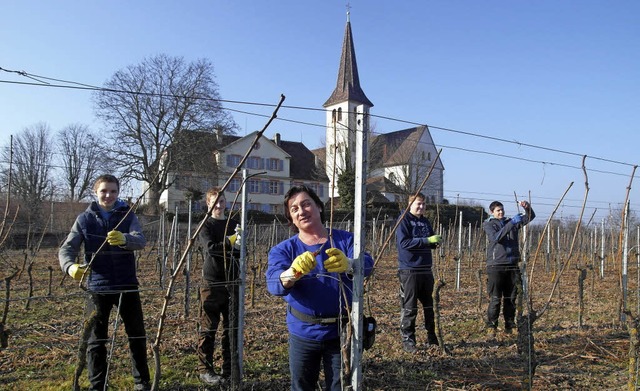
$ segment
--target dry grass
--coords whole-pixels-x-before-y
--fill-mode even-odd
[[[453,263],[440,265],[441,274],[447,283],[442,292],[441,312],[445,352],[437,347],[423,347],[413,356],[402,351],[398,329],[399,319],[398,283],[395,273],[395,261],[392,256],[381,261],[367,292],[367,307],[378,320],[378,333],[375,346],[363,355],[363,390],[523,390],[525,358],[517,353],[516,336],[499,333],[497,342],[485,342],[482,318],[486,307],[486,297],[479,307],[478,284],[474,275],[479,265],[464,265],[461,276],[461,290],[455,291]],[[531,386],[532,390],[626,389],[629,336],[617,319],[618,281],[615,271],[609,270],[605,279],[588,277],[585,295],[586,307],[583,329],[578,326],[577,302],[577,273],[571,270],[566,274],[548,312],[534,324],[536,357],[539,364]],[[25,309],[28,281],[25,274],[12,282],[10,307],[6,327],[10,329],[9,348],[0,351],[0,390],[67,390],[71,388],[84,305],[82,291],[68,279],[61,283],[62,274],[57,265],[56,249],[43,249],[34,265],[35,289],[30,308]],[[249,296],[251,289],[247,288],[245,327],[243,390],[285,390],[289,388],[286,326],[284,322],[285,307],[282,301],[266,293],[263,273],[258,265],[249,265],[249,282],[255,276],[254,297]],[[170,306],[162,341],[162,372],[161,390],[202,390],[194,373],[197,319],[196,295],[191,293],[188,315],[184,305],[184,284],[181,278]],[[148,256],[141,261],[142,294],[148,334],[151,341],[156,335],[164,290],[159,287],[154,257]],[[117,330],[110,374],[112,389],[132,389],[124,329]],[[540,268],[533,289],[534,305],[538,310],[549,295],[551,275]],[[48,266],[54,266],[53,295],[47,296]],[[5,254],[4,260],[23,259],[20,254]],[[418,342],[427,340],[425,332],[418,330]],[[192,275],[200,276],[197,264]],[[87,388],[85,375],[81,383]],[[199,283],[199,277],[194,277],[194,284]]]

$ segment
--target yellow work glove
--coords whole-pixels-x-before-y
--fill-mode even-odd
[[[80,281],[87,268],[87,264],[72,264],[68,269],[67,271],[70,276],[75,280]]]
[[[306,251],[294,259],[293,263],[292,263],[291,267],[296,273],[295,277],[298,278],[302,276],[307,274],[316,267],[317,263],[315,257],[312,252]]]
[[[115,246],[124,246],[126,243],[126,239],[123,233],[120,232],[115,230],[111,230],[107,235],[107,241],[110,245]]]
[[[330,248],[325,251],[329,257],[324,263],[325,269],[329,272],[335,272],[340,273],[348,271],[352,271],[353,267],[353,260],[351,260],[340,250],[336,248]]]
[[[427,238],[427,242],[431,244],[437,244],[441,243],[442,239],[441,235],[432,235]]]
[[[229,243],[232,247],[236,245],[235,244],[237,239],[237,234],[234,234],[226,237],[229,242]]]
[[[235,229],[235,233],[232,235],[227,237],[231,246],[236,248],[237,249],[241,248],[242,242],[242,235],[241,237],[242,230],[238,224]]]

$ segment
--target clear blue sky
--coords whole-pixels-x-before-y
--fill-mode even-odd
[[[633,165],[640,163],[640,1],[543,0],[537,1],[404,1],[350,0],[351,20],[361,84],[373,104],[372,115],[398,119],[406,122],[372,118],[375,133],[384,133],[411,127],[414,123],[428,124],[445,166],[445,198],[477,201],[486,207],[494,198],[505,202],[507,214],[515,213],[514,191],[522,198],[530,196],[541,218],[546,218],[569,185],[575,182],[557,216],[578,215],[585,189],[581,163],[581,154],[596,158],[588,158],[590,193],[586,218],[597,208],[597,222],[623,202]],[[346,17],[346,1],[120,1],[30,1],[4,0],[0,11],[0,68],[100,86],[118,70],[160,53],[192,60],[205,57],[213,62],[221,95],[224,100],[276,104],[281,93],[286,96],[285,105],[317,110],[281,109],[280,118],[307,123],[276,121],[265,134],[270,137],[278,131],[285,140],[302,141],[311,149],[323,146],[325,116],[320,110],[335,86]],[[0,144],[7,145],[10,135],[38,122],[47,122],[54,131],[77,121],[99,130],[101,124],[94,119],[90,92],[27,86],[0,82]],[[235,112],[234,117],[245,133],[262,128],[266,118]],[[228,103],[230,109],[269,115],[273,108]],[[631,192],[632,209],[640,208],[640,182],[637,178]],[[0,71],[0,81],[31,81],[15,74]]]

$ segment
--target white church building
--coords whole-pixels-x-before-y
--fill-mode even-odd
[[[370,135],[367,193],[377,192],[392,202],[404,201],[408,195],[415,193],[432,167],[433,169],[422,191],[430,203],[441,203],[443,199],[443,176],[444,168],[427,125],[417,127],[372,135]],[[355,162],[355,141],[357,132],[370,132],[370,111],[374,104],[366,96],[360,84],[354,44],[349,16],[347,17],[337,81],[334,91],[324,104],[326,111],[326,147],[312,151],[325,163],[327,177],[331,179],[335,172],[338,176],[345,168],[346,161]],[[340,196],[337,188],[332,180],[329,186],[329,195]],[[351,153],[348,160],[345,153]]]
[[[325,147],[311,151],[302,143],[282,140],[277,133],[272,140],[262,136],[256,147],[251,153],[244,167],[252,177],[248,182],[249,208],[269,213],[282,213],[283,195],[294,185],[305,184],[313,188],[325,203],[332,197],[339,197],[337,179],[349,161],[354,165],[356,132],[370,132],[370,111],[373,105],[361,88],[350,21],[348,15],[346,24],[336,86],[324,104],[325,110],[326,138]],[[429,170],[433,168],[428,180],[422,190],[429,203],[441,203],[443,199],[443,166],[428,128],[424,125],[369,136],[367,196],[403,203],[410,194],[414,194]],[[243,136],[224,135],[219,132],[193,132],[183,135],[196,152],[190,154],[193,159],[203,160],[199,165],[189,161],[177,165],[179,169],[168,174],[167,182],[172,184],[161,195],[160,204],[168,211],[186,207],[188,194],[195,188],[205,193],[210,186],[223,186],[255,138],[256,132]],[[239,189],[242,178],[233,178],[225,198],[231,203]],[[203,199],[191,208],[198,209],[207,209]],[[204,172],[198,168],[204,166],[212,168]]]

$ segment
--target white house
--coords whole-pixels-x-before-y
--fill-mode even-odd
[[[328,200],[328,180],[322,167],[318,167],[316,157],[302,143],[281,140],[280,135],[276,133],[272,139],[261,136],[244,164],[249,178],[246,183],[248,195],[248,205],[250,209],[271,213],[283,213],[283,195],[294,185],[306,184],[316,191],[323,201]],[[210,161],[211,169],[205,170],[203,164],[194,164],[190,161],[182,161],[177,165],[182,170],[169,173],[168,182],[172,185],[161,194],[160,204],[167,210],[172,211],[177,207],[182,210],[187,206],[187,193],[194,189],[204,193],[212,186],[223,186],[240,162],[255,139],[258,131],[243,137],[206,132],[189,132],[190,142],[185,144],[192,146],[199,145],[198,149],[208,151],[199,155],[206,165]],[[242,183],[241,170],[230,182],[224,195],[230,208]],[[197,210],[207,209],[203,199],[192,206]]]
[[[351,163],[355,162],[355,132],[370,131],[369,115],[373,104],[361,89],[350,21],[347,17],[336,86],[324,105],[326,112],[326,147],[310,151],[303,143],[280,140],[279,133],[271,140],[262,136],[245,164],[252,178],[247,182],[250,208],[270,213],[282,213],[283,194],[293,185],[304,183],[314,188],[323,201],[339,195],[337,187],[337,178],[346,166],[348,151]],[[409,194],[413,194],[422,182],[432,166],[432,171],[422,191],[430,203],[441,203],[443,199],[443,177],[444,167],[437,153],[437,149],[427,126],[416,127],[370,136],[367,191],[382,195],[390,202],[402,202]],[[168,210],[187,206],[185,196],[190,188],[205,192],[212,185],[222,186],[240,161],[255,138],[257,132],[241,137],[208,132],[190,132],[191,142],[182,144],[192,149],[191,158],[176,164],[180,171],[171,173],[167,183],[173,184],[161,196],[161,204]],[[242,178],[238,176],[232,180],[226,194],[227,201],[231,203],[240,187]],[[194,207],[201,210],[206,207],[202,201]],[[205,162],[194,164],[199,158]]]

